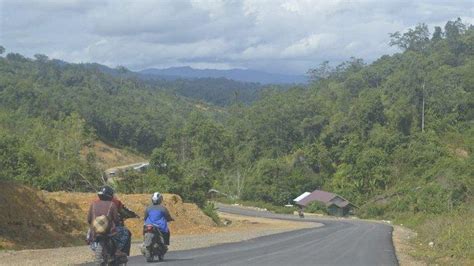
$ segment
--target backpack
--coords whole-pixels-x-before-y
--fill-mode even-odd
[[[103,234],[108,233],[110,229],[112,224],[108,217],[110,213],[111,208],[113,203],[111,202],[110,206],[109,207],[107,215],[101,215],[97,217],[95,217],[92,223],[92,230],[97,234]],[[94,205],[93,207],[93,213],[94,211]]]

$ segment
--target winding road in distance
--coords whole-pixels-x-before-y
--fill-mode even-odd
[[[283,265],[287,266],[310,265],[358,265],[362,266],[381,265],[398,265],[392,242],[392,227],[385,224],[368,222],[359,220],[340,219],[306,218],[302,219],[292,215],[282,215],[225,205],[219,205],[219,211],[223,212],[248,216],[321,223],[325,226],[305,229],[265,236],[241,242],[217,245],[212,247],[181,251],[172,251],[166,254],[164,262],[157,262],[156,265],[247,265]],[[155,263],[146,263],[143,256],[129,257],[128,265],[155,265]]]

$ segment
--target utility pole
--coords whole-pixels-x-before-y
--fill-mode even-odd
[[[422,89],[422,117],[421,130],[423,134],[424,132],[425,115],[425,83],[423,80]]]

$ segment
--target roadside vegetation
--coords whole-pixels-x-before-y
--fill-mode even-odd
[[[223,225],[223,224],[217,213],[217,208],[213,202],[207,202],[203,208],[202,209],[203,213],[209,217],[219,226]]]
[[[413,247],[411,255],[422,259],[432,264],[447,264],[470,265],[473,263],[474,253],[474,225],[472,221],[474,214],[472,209],[468,210],[466,205],[465,208],[447,212],[442,215],[426,214],[418,214],[414,215],[409,213],[399,215],[395,221],[398,224],[402,224],[411,228],[415,229],[418,235],[411,243]]]
[[[145,173],[129,173],[117,185],[118,190],[128,193],[148,193],[156,190],[178,194],[204,208],[209,189],[214,188],[240,200],[274,205],[283,205],[302,193],[319,188],[339,194],[359,206],[358,217],[396,220],[419,231],[418,255],[434,263],[456,260],[474,260],[472,226],[465,221],[473,221],[474,164],[472,155],[474,144],[474,28],[458,19],[436,28],[432,34],[424,23],[403,33],[393,33],[391,44],[400,48],[400,53],[385,55],[369,64],[355,57],[335,67],[326,61],[308,72],[312,81],[309,86],[294,87],[287,90],[263,89],[254,100],[247,92],[245,101],[222,99],[222,93],[214,101],[209,91],[200,99],[222,105],[218,107],[174,94],[161,83],[122,74],[109,75],[90,65],[70,64],[38,55],[33,60],[16,53],[10,53],[0,59],[0,179],[13,180],[47,190],[92,191],[100,182],[101,171],[94,153],[80,157],[81,147],[96,139],[121,147],[132,149],[151,159],[151,169]],[[427,248],[427,241],[435,244]]]

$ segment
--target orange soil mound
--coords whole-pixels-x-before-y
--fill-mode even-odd
[[[183,203],[182,199],[178,195],[168,194],[164,194],[164,201],[163,205],[167,207],[175,221],[170,223],[170,229],[173,234],[197,234],[197,233],[213,231],[213,227],[215,227],[215,223],[198,208],[195,204]],[[136,219],[128,219],[126,222],[127,227],[132,231],[134,238],[142,238],[143,217],[145,209],[151,202],[151,195],[145,194],[118,194],[117,198],[121,200],[128,208],[136,212],[142,218]],[[81,216],[85,224],[86,215],[88,211],[90,202],[97,198],[96,193],[79,193],[57,192],[46,193],[48,197],[67,204],[72,204],[76,203],[80,208]]]
[[[84,224],[78,220],[74,210],[79,207],[74,204],[65,204],[49,199],[44,196],[42,192],[25,186],[4,182],[0,182],[0,248],[8,249],[41,248],[62,246],[79,244],[83,233]]]
[[[90,202],[96,198],[95,193],[44,192],[26,186],[5,182],[0,182],[0,249],[23,249],[59,247],[85,244],[84,239],[87,228],[86,217]],[[196,234],[217,231],[214,222],[208,217],[194,204],[184,203],[178,195],[164,194],[164,205],[169,209],[170,213],[175,220],[170,226],[173,235],[180,234]],[[143,217],[144,210],[150,201],[150,194],[135,194],[133,195],[118,195],[119,199],[128,207]],[[142,219],[130,219],[126,222],[134,237],[140,239],[143,222]]]

